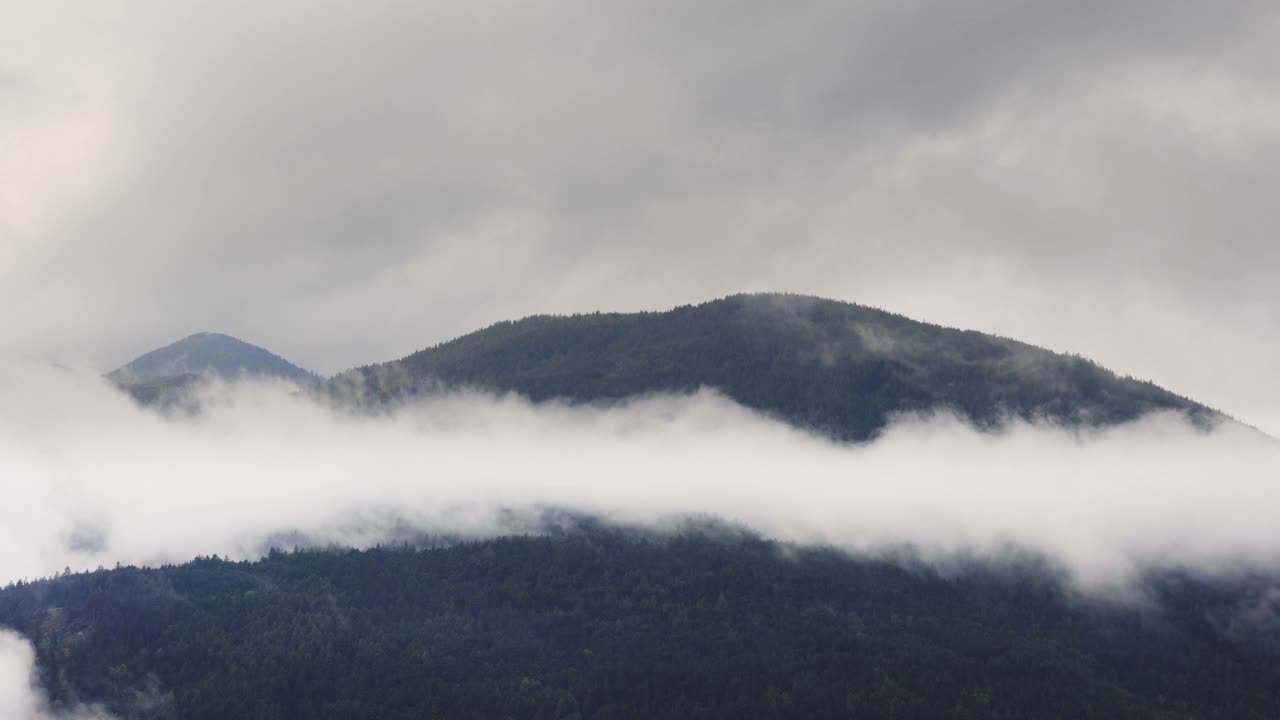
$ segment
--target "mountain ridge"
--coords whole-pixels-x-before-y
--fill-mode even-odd
[[[776,419],[844,441],[872,440],[896,415],[951,412],[982,429],[996,429],[1013,419],[1050,422],[1075,427],[1115,425],[1157,411],[1179,411],[1204,427],[1230,418],[1215,410],[1144,380],[1117,374],[1082,356],[1055,352],[1010,338],[921,321],[881,309],[797,293],[737,294],[662,311],[580,313],[571,315],[537,315],[502,321],[390,361],[363,366],[323,379],[262,348],[220,333],[198,333],[141,356],[107,375],[143,404],[177,403],[202,377],[281,377],[296,381],[330,401],[370,409],[387,408],[419,396],[459,388],[518,393],[534,402],[607,403],[652,393],[690,393],[710,387],[739,404]]]
[[[876,308],[798,294],[765,293],[735,295],[664,311],[531,316],[515,321],[502,321],[392,361],[359,367],[331,378],[324,386],[332,396],[356,396],[367,405],[379,405],[448,387],[469,387],[522,394],[535,401],[557,399],[572,402],[612,401],[653,392],[690,392],[712,386],[738,403],[795,424],[846,440],[869,440],[897,413],[952,411],[981,427],[995,428],[1011,417],[1048,420],[1069,425],[1106,425],[1129,421],[1153,411],[1176,410],[1206,424],[1226,418],[1221,413],[1149,382],[1118,375],[1081,356],[1058,353],[1008,338],[924,322]]]

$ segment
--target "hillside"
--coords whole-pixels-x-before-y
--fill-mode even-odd
[[[845,439],[866,440],[884,426],[892,413],[950,409],[981,426],[993,426],[1008,417],[1041,418],[1068,424],[1108,424],[1128,421],[1155,410],[1184,410],[1205,421],[1217,413],[1148,382],[1121,377],[1083,358],[1059,354],[1002,337],[932,325],[876,309],[806,296],[773,294],[736,296],[664,312],[602,313],[568,316],[538,316],[498,324],[392,362],[360,368],[333,379],[327,387],[335,396],[356,392],[368,403],[390,402],[443,386],[468,386],[520,393],[537,401],[558,398],[576,402],[608,400],[661,391],[685,392],[712,386],[745,406]]]
[[[858,559],[822,549],[786,548],[749,536],[696,532],[662,539],[591,527],[554,534],[436,547],[272,554],[258,563],[231,563],[211,557],[173,568],[100,570],[0,590],[0,621],[30,636],[38,649],[41,678],[58,702],[103,702],[121,718],[547,718],[1232,718],[1280,717],[1280,638],[1273,629],[1247,622],[1274,583],[1263,578],[1202,583],[1177,573],[1153,574],[1146,581],[1147,602],[1130,606],[1076,598],[1036,562],[1000,567],[978,565],[948,575],[910,562]]]
[[[107,378],[130,390],[140,401],[153,401],[179,392],[201,377],[210,376],[232,379],[244,376],[285,378],[308,384],[320,381],[318,376],[262,348],[221,333],[200,332],[166,346],[149,352],[108,374]]]

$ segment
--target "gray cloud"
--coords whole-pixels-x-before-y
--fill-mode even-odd
[[[871,303],[937,322],[988,330],[1087,355],[1261,423],[1279,417],[1280,251],[1270,190],[1280,179],[1280,12],[1267,2],[1028,2],[593,3],[484,1],[472,3],[227,3],[107,9],[54,4],[0,10],[0,65],[6,78],[0,121],[0,162],[8,170],[0,205],[0,299],[15,317],[9,352],[112,366],[191,331],[209,329],[240,335],[322,372],[394,357],[488,322],[533,312],[657,308],[742,290],[787,289]]]

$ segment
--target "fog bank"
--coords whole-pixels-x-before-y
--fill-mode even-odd
[[[1109,430],[1083,433],[1019,422],[1000,434],[982,434],[951,417],[901,418],[870,445],[844,446],[760,416],[713,393],[642,398],[606,408],[531,404],[517,397],[461,393],[438,397],[381,417],[356,416],[321,406],[281,384],[239,383],[208,388],[200,417],[167,418],[141,408],[91,374],[25,365],[0,374],[4,404],[0,412],[0,582],[45,576],[64,569],[184,561],[199,553],[255,558],[272,538],[302,535],[315,542],[365,546],[416,531],[482,537],[511,531],[510,516],[549,507],[597,515],[618,522],[657,526],[690,514],[711,515],[779,539],[866,551],[909,542],[928,555],[997,552],[1011,544],[1046,554],[1065,565],[1083,586],[1114,584],[1150,562],[1215,569],[1280,563],[1280,529],[1272,515],[1280,500],[1280,453],[1275,442],[1243,427],[1200,432],[1176,416],[1157,416]]]

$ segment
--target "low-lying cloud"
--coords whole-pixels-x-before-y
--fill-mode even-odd
[[[758,415],[712,392],[643,398],[612,406],[571,407],[475,393],[446,394],[381,416],[355,415],[321,405],[283,384],[240,383],[211,387],[200,415],[168,418],[138,407],[94,375],[29,366],[4,373],[0,419],[0,582],[104,565],[179,562],[201,553],[254,558],[276,537],[305,537],[311,542],[363,546],[419,531],[481,538],[514,530],[513,520],[550,508],[593,514],[621,523],[660,526],[687,515],[710,515],[780,539],[866,551],[911,543],[927,556],[998,552],[1011,546],[1047,554],[1084,586],[1113,585],[1151,564],[1213,568],[1280,565],[1280,529],[1272,514],[1280,502],[1280,450],[1272,439],[1236,425],[1205,433],[1172,414],[1105,430],[1080,432],[1022,422],[999,434],[984,434],[951,417],[902,418],[870,445],[842,445]]]
[[[1106,430],[1081,431],[1017,422],[998,434],[982,433],[952,417],[901,418],[869,445],[842,445],[754,413],[709,390],[686,396],[651,396],[609,406],[534,405],[519,397],[469,393],[443,394],[383,415],[356,414],[322,404],[287,384],[244,382],[206,387],[199,415],[145,411],[94,374],[25,364],[0,374],[0,582],[44,577],[68,568],[182,562],[198,554],[254,558],[283,538],[362,547],[419,533],[483,537],[533,529],[547,508],[590,514],[615,522],[663,529],[692,515],[719,518],[785,541],[829,544],[856,553],[911,546],[927,559],[1000,555],[1011,548],[1046,555],[1086,591],[1121,588],[1145,568],[1175,566],[1209,573],[1280,567],[1280,528],[1272,516],[1280,501],[1280,443],[1237,424],[1204,433],[1177,415],[1160,415]],[[33,683],[33,651],[20,636],[0,631],[0,720],[106,717],[93,707],[54,712]],[[1276,612],[1270,600],[1254,614]]]
[[[36,681],[34,650],[26,639],[10,631],[0,630],[0,720],[104,720],[111,717],[98,707],[86,706],[55,710],[50,708]]]

